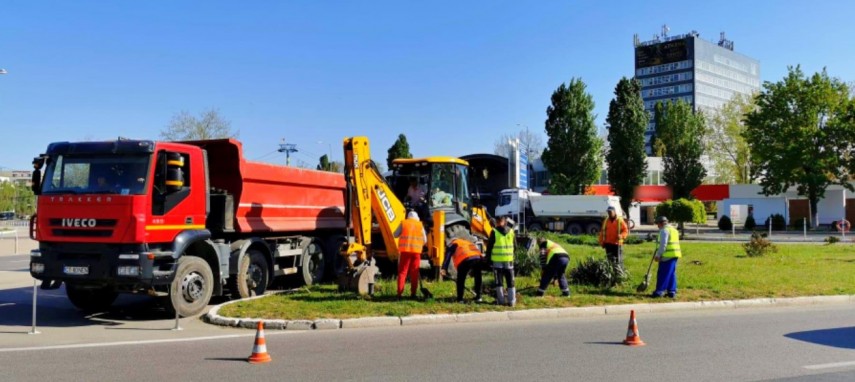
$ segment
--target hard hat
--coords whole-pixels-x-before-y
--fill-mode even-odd
[[[615,207],[611,206],[610,205],[607,209],[607,213],[609,211],[616,212],[616,211]]]
[[[657,224],[662,223],[668,223],[668,218],[665,216],[659,216],[656,218],[656,222]]]
[[[414,211],[409,211],[407,215],[408,220],[409,219],[420,220],[418,214]]]

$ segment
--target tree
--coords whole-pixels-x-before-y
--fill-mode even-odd
[[[673,198],[692,198],[691,191],[701,184],[706,175],[706,170],[701,162],[701,156],[704,150],[704,138],[705,128],[703,114],[693,112],[691,105],[680,100],[676,102],[658,103],[655,109],[655,117],[657,133],[657,137],[663,148],[663,179],[672,189]]]
[[[232,131],[230,122],[224,119],[220,114],[218,109],[212,108],[202,112],[198,117],[192,115],[186,111],[182,111],[174,115],[165,130],[161,131],[161,138],[168,141],[202,140],[206,139],[237,138],[240,132],[236,131]]]
[[[719,110],[711,115],[707,131],[706,151],[711,160],[715,170],[717,183],[736,183],[743,184],[752,183],[758,176],[757,166],[753,163],[749,147],[743,135],[745,128],[744,120],[746,115],[757,108],[753,96],[745,96],[737,94]]]
[[[405,134],[399,134],[398,138],[388,150],[387,163],[388,168],[392,168],[392,163],[394,159],[403,158],[412,158],[407,140]]]
[[[516,134],[503,134],[495,141],[494,148],[494,154],[506,157],[509,157],[512,148],[509,142],[510,140],[519,139],[519,143],[520,151],[527,154],[529,163],[530,163],[540,158],[544,148],[541,135],[536,132],[531,130],[527,126]]]
[[[704,206],[702,201],[681,198],[676,200],[667,200],[661,203],[656,206],[656,215],[668,217],[669,221],[677,223],[682,237],[684,233],[684,223],[693,223],[700,224],[706,222],[706,215]]]
[[[602,162],[602,150],[603,142],[598,136],[593,114],[594,104],[591,95],[587,93],[585,84],[579,79],[574,78],[566,85],[562,83],[551,96],[551,104],[547,109],[547,119],[544,124],[548,137],[548,144],[542,155],[543,162],[550,172],[552,177],[550,193],[579,195],[584,193],[585,189],[600,177]]]
[[[855,169],[853,162],[855,155],[855,110],[848,86],[838,79],[829,77],[826,70],[806,78],[800,67],[788,67],[788,75],[778,82],[765,82],[757,100],[757,109],[747,115],[745,137],[762,175],[760,183],[764,195],[780,194],[795,186],[799,195],[808,197],[811,213],[811,226],[817,226],[817,205],[829,185],[839,184],[852,192],[853,188],[849,181]]]
[[[628,211],[633,200],[636,187],[642,184],[647,171],[644,134],[649,121],[649,113],[644,109],[644,105],[641,95],[641,84],[636,80],[623,77],[618,83],[614,92],[615,98],[611,100],[606,121],[608,130],[608,137],[609,147],[606,155],[606,159],[609,183],[613,192],[621,198],[621,206],[623,211]]]
[[[30,187],[25,186],[23,182],[0,182],[0,212],[13,211],[19,216],[28,215],[32,215],[35,209],[35,197]]]
[[[331,162],[326,154],[325,154],[320,157],[319,161],[319,165],[317,166],[317,170],[333,172],[341,172],[340,162],[334,162],[336,161]]]

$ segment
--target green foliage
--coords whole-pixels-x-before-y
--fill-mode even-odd
[[[583,245],[595,247],[600,247],[597,235],[571,235],[563,233],[538,232],[536,236],[539,237],[546,237],[547,239],[572,245]],[[635,245],[644,243],[644,239],[634,234],[630,234],[624,242],[625,245]]]
[[[616,97],[610,101],[607,121],[609,149],[606,155],[606,162],[608,166],[608,178],[612,191],[621,198],[621,208],[627,212],[634,197],[635,188],[642,184],[647,170],[646,155],[644,145],[644,135],[650,117],[645,109],[641,94],[641,85],[637,80],[624,77],[617,84],[614,93]]]
[[[31,189],[21,183],[4,182],[0,182],[0,212],[14,211],[17,216],[32,215],[35,210],[35,197]]]
[[[325,154],[320,157],[318,166],[316,168],[317,170],[333,172],[341,172],[341,163],[336,161],[331,162],[326,154]]]
[[[618,267],[613,267],[611,263],[605,259],[599,259],[594,257],[590,257],[570,271],[570,281],[575,284],[582,285],[589,285],[606,289],[614,287],[623,283],[629,278],[629,274],[624,268]]]
[[[854,187],[848,182],[855,171],[855,156],[852,149],[855,144],[855,101],[850,97],[848,85],[838,79],[829,77],[826,70],[806,78],[800,67],[790,67],[787,76],[778,82],[766,82],[757,98],[757,109],[749,113],[746,118],[745,138],[757,163],[757,171],[763,174],[760,184],[765,195],[781,194],[795,185],[798,195],[807,197],[814,215],[811,220],[816,224],[817,203],[829,185],[838,184],[852,191]]]
[[[783,215],[779,214],[772,214],[771,219],[772,229],[776,231],[786,230],[786,221]],[[764,223],[765,226],[768,227],[770,223],[770,218],[767,217]]]
[[[410,153],[410,149],[405,134],[399,134],[398,138],[393,144],[387,151],[387,165],[391,170],[393,160],[401,158],[407,159],[412,158],[412,154]]]
[[[564,194],[581,195],[589,185],[593,184],[600,176],[602,160],[602,141],[598,136],[593,113],[594,103],[591,95],[586,92],[585,84],[579,79],[573,78],[568,85],[562,84],[552,93],[551,104],[547,109],[546,132],[548,136],[548,144],[542,156],[543,162],[551,174],[550,192],[556,194]]]
[[[706,174],[706,170],[700,160],[704,151],[705,125],[703,114],[693,112],[691,105],[682,101],[674,102],[656,104],[655,114],[657,137],[664,146],[664,163],[663,180],[671,187],[674,198],[691,198],[691,191],[701,184]]]
[[[202,112],[198,117],[192,115],[186,111],[182,111],[174,115],[165,129],[161,131],[160,135],[162,139],[169,141],[204,140],[209,139],[232,138],[238,138],[239,131],[232,131],[230,121],[224,119],[216,108],[212,108]]]
[[[777,247],[768,240],[756,232],[753,232],[750,241],[742,245],[745,252],[748,257],[761,257],[767,254],[777,252]]]
[[[756,228],[756,222],[753,216],[754,215],[749,215],[746,219],[744,225],[744,230],[752,230]]]
[[[733,227],[733,224],[731,220],[727,215],[723,215],[720,219],[718,223],[718,228],[723,231],[731,231]]]
[[[758,177],[757,167],[753,162],[749,147],[743,135],[745,130],[744,120],[746,115],[756,109],[755,101],[753,96],[746,96],[737,94],[720,109],[712,113],[708,125],[706,145],[706,152],[709,156],[716,174],[715,183],[731,183],[745,184],[750,183]]]
[[[536,249],[536,245],[533,245],[534,250],[528,250],[524,248],[518,248],[515,250],[514,263],[514,271],[516,275],[525,276],[529,276],[540,272],[540,268],[539,253]]]
[[[829,236],[824,240],[828,245],[832,245],[839,242],[840,242],[840,238],[839,238],[836,236]]]
[[[676,200],[667,200],[656,206],[656,216],[666,216],[671,222],[680,223],[706,223],[706,211],[703,203],[697,200],[681,199]]]
[[[808,220],[807,218],[801,217],[803,218],[792,219],[790,224],[792,228],[802,230],[800,229],[804,229]]]

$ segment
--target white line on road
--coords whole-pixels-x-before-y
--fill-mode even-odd
[[[254,337],[256,333],[249,333],[247,334],[239,334],[215,336],[209,336],[186,338],[139,341],[129,341],[115,342],[60,345],[36,347],[0,348],[0,353],[10,352],[29,351],[60,350],[86,348],[106,347],[136,345],[157,344],[181,342],[189,342],[215,340],[249,337]],[[279,332],[281,333],[271,333],[265,335],[268,336],[287,333]]]
[[[855,366],[855,361],[847,361],[845,362],[841,362],[822,364],[804,366],[805,369],[816,370],[847,367]]]
[[[9,306],[15,305],[15,303],[0,303],[0,307]]]

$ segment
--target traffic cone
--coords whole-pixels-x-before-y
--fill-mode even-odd
[[[641,339],[639,334],[636,320],[635,311],[631,310],[630,320],[628,325],[627,336],[623,343],[629,346],[644,346],[645,344]]]
[[[253,364],[270,362],[272,360],[270,356],[267,352],[264,331],[264,326],[262,321],[259,321],[252,354],[248,359],[248,362]]]

